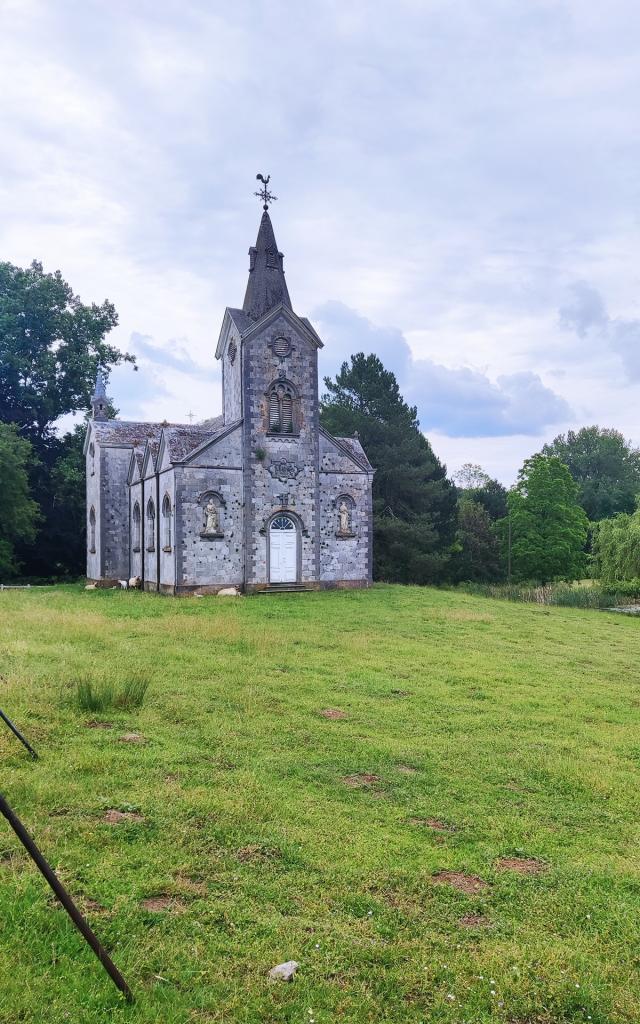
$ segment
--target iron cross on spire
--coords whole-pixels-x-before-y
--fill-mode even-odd
[[[270,174],[265,177],[262,174],[258,173],[255,179],[262,182],[263,186],[260,190],[255,192],[254,194],[263,201],[263,208],[266,213],[268,210],[269,203],[277,200],[277,197],[268,191],[268,186],[270,179]]]

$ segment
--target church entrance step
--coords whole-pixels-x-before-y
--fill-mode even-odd
[[[313,588],[301,583],[274,583],[276,584],[271,584],[264,589],[256,592],[258,594],[298,593],[305,592],[312,592]]]

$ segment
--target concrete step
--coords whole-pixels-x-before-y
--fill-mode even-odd
[[[312,592],[313,588],[304,584],[292,583],[283,583],[281,584],[271,584],[263,590],[255,592],[258,594],[269,594],[271,595],[281,593],[295,593]]]

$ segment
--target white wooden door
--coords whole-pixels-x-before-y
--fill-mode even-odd
[[[297,533],[294,522],[287,516],[278,516],[272,522],[270,528],[270,583],[296,582],[297,577]]]

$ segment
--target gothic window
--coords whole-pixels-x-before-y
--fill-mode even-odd
[[[133,508],[132,518],[133,530],[133,551],[136,552],[140,551],[141,537],[141,515],[139,503],[136,501]]]
[[[268,424],[269,432],[285,434],[291,434],[295,432],[295,410],[296,402],[294,388],[285,380],[280,380],[271,385],[268,392]]]
[[[152,499],[149,499],[146,512],[147,518],[147,551],[155,551],[155,519],[156,515],[155,510],[155,506]]]
[[[90,553],[96,553],[96,548],[95,544],[96,538],[96,518],[95,509],[92,505],[89,515],[89,549]]]
[[[171,503],[168,495],[165,494],[162,505],[163,527],[163,551],[171,551],[171,515],[172,517]]]
[[[95,475],[95,447],[93,442],[91,442],[89,447],[89,451],[91,462],[91,476]]]

